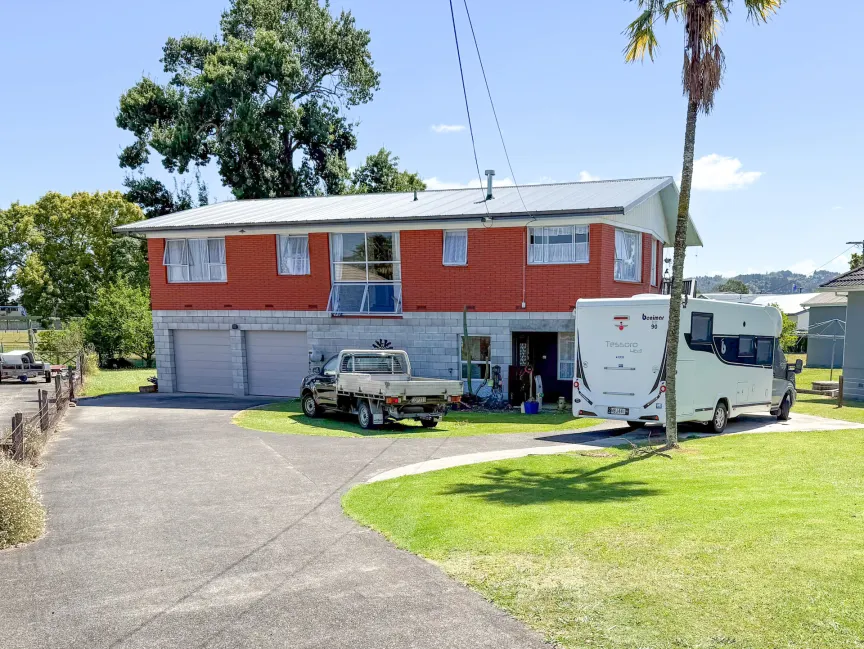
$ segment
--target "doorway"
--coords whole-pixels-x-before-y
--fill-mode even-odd
[[[572,379],[559,380],[559,356],[558,352],[559,336],[558,332],[513,332],[512,337],[512,362],[509,369],[509,396],[511,404],[517,405],[527,400],[532,396],[537,397],[536,384],[532,386],[533,377],[541,376],[543,390],[543,402],[548,403],[556,403],[561,395],[569,402],[572,397]]]

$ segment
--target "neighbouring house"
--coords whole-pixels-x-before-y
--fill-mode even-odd
[[[847,297],[833,293],[820,293],[803,303],[809,314],[809,328],[807,334],[807,367],[820,368],[842,368],[846,330],[846,319]]]
[[[494,364],[501,368],[505,394],[516,404],[525,398],[530,380],[529,367],[542,377],[546,399],[571,398],[574,367],[574,304],[581,297],[619,297],[659,291],[664,246],[672,244],[679,193],[671,177],[495,188],[491,196],[478,189],[257,200],[219,203],[119,227],[117,232],[147,237],[159,391],[294,396],[309,369],[344,348],[369,348],[375,344],[408,350],[416,375],[466,379],[467,367],[460,354],[464,309],[467,313],[473,379],[487,379]],[[687,245],[702,245],[691,221]]]
[[[843,274],[820,286],[819,291],[840,294],[845,294],[847,298],[846,313],[846,333],[843,360],[844,398],[854,400],[864,400],[864,267]]]
[[[713,293],[703,294],[705,298],[724,301],[732,301],[763,306],[770,305],[775,305],[796,324],[796,332],[804,336],[810,327],[809,314],[805,303],[809,300],[816,297],[818,293],[763,294]]]

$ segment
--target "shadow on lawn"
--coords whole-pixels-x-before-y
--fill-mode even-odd
[[[570,469],[553,473],[494,468],[483,473],[479,478],[480,482],[457,484],[443,491],[441,495],[465,495],[483,499],[492,503],[511,505],[528,505],[552,502],[601,502],[659,495],[661,491],[647,486],[645,482],[613,480],[604,473],[653,456],[648,454],[643,456],[633,457],[610,463],[592,470]]]

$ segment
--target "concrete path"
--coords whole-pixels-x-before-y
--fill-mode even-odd
[[[545,648],[541,638],[422,559],[393,547],[383,537],[359,526],[342,513],[339,499],[351,486],[392,469],[448,457],[497,452],[561,452],[595,444],[608,434],[602,430],[573,433],[418,439],[360,439],[267,434],[238,428],[229,423],[234,412],[252,404],[223,398],[128,395],[85,400],[68,414],[66,427],[50,449],[39,480],[49,514],[47,536],[31,546],[0,552],[0,644],[4,649],[274,647],[343,649],[428,648]]]

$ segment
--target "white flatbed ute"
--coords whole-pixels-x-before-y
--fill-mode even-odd
[[[449,404],[461,401],[462,381],[414,377],[411,372],[410,360],[406,352],[399,350],[344,350],[326,362],[319,373],[304,378],[301,394],[304,413],[312,418],[330,409],[356,414],[362,428],[372,428],[390,420],[415,419],[425,427],[434,427],[446,413]]]
[[[13,379],[25,382],[33,378],[44,378],[46,383],[52,381],[52,369],[49,363],[41,361],[35,359],[33,352],[26,350],[15,350],[0,354],[0,380]]]
[[[677,420],[708,423],[715,432],[722,432],[729,419],[742,414],[768,413],[786,420],[797,397],[794,380],[801,364],[788,365],[779,344],[783,317],[777,308],[688,297],[682,307],[677,370]],[[581,299],[576,303],[576,369],[573,394],[573,414],[578,417],[594,417],[625,421],[634,429],[652,422],[666,424],[666,340],[668,325],[669,296],[645,295],[623,299]]]

